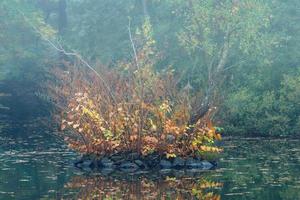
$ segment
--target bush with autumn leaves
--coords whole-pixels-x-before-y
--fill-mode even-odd
[[[214,140],[221,140],[221,135],[217,133],[210,120],[211,110],[194,124],[190,124],[190,113],[194,104],[188,88],[179,89],[173,70],[168,70],[158,72],[153,68],[160,56],[155,50],[155,42],[152,38],[150,24],[146,22],[141,30],[137,31],[132,42],[134,53],[134,59],[118,63],[116,67],[110,68],[97,64],[97,74],[92,70],[85,68],[79,63],[64,63],[64,67],[56,67],[52,72],[53,78],[47,91],[53,97],[57,110],[61,113],[57,117],[61,125],[61,129],[66,143],[73,149],[84,154],[91,154],[99,156],[106,156],[118,153],[135,152],[141,155],[147,155],[155,152],[168,158],[178,156],[185,157],[208,153],[218,153],[223,150],[214,145]]]

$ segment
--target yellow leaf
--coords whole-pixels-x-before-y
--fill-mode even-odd
[[[221,134],[216,134],[216,136],[215,136],[217,140],[222,140],[222,138]]]
[[[167,159],[171,158],[175,158],[176,156],[176,154],[172,153],[171,154],[167,153],[166,155]]]

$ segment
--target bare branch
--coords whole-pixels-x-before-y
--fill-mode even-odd
[[[22,16],[25,21],[31,26],[38,35],[54,49],[59,52],[62,53],[67,56],[73,56],[76,58],[83,64],[93,72],[103,83],[105,87],[108,91],[113,101],[116,103],[116,101],[111,89],[106,82],[102,76],[85,60],[84,60],[80,54],[74,51],[72,52],[68,52],[64,49],[60,43],[56,44],[53,42],[42,33],[37,27],[33,25],[25,15],[24,13],[19,10],[18,11]]]
[[[131,31],[131,21],[129,20],[128,30],[129,34],[129,39],[130,37],[131,44],[134,54],[136,65],[139,70],[139,67],[137,53],[135,45],[133,41],[133,39]]]

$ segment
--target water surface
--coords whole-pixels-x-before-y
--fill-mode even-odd
[[[228,138],[223,141],[224,152],[219,162],[219,167],[213,171],[167,171],[134,175],[128,174],[110,174],[106,172],[97,172],[81,171],[73,167],[72,163],[77,157],[76,153],[71,151],[56,137],[45,128],[41,128],[35,123],[22,122],[14,123],[14,129],[6,129],[2,121],[0,144],[0,199],[111,199],[213,199],[259,199],[266,200],[289,199],[293,200],[300,199],[300,141],[296,139],[237,138]]]

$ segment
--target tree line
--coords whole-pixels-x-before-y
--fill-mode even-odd
[[[139,0],[117,1],[93,0],[89,1],[63,0],[49,0],[45,1],[33,0],[3,0],[0,4],[0,29],[0,39],[2,46],[0,50],[0,57],[1,79],[36,79],[37,83],[45,78],[44,70],[52,66],[52,63],[62,59],[71,59],[50,46],[45,38],[51,41],[58,47],[62,47],[69,52],[76,52],[92,64],[101,62],[111,68],[117,67],[121,60],[131,60],[134,56],[130,39],[129,30],[138,35],[141,27],[147,19],[153,28],[153,34],[160,57],[155,66],[158,73],[162,72],[167,69],[172,68],[177,78],[176,86],[181,89],[188,89],[197,104],[192,117],[195,121],[211,109],[216,107],[217,111],[214,115],[214,120],[217,124],[225,129],[228,134],[259,135],[294,135],[300,133],[300,87],[299,52],[300,26],[298,22],[300,17],[299,9],[300,5],[299,1],[293,0],[284,1],[278,0],[267,1],[253,0],[249,1],[229,0],[222,1],[214,0],[164,0]]]

